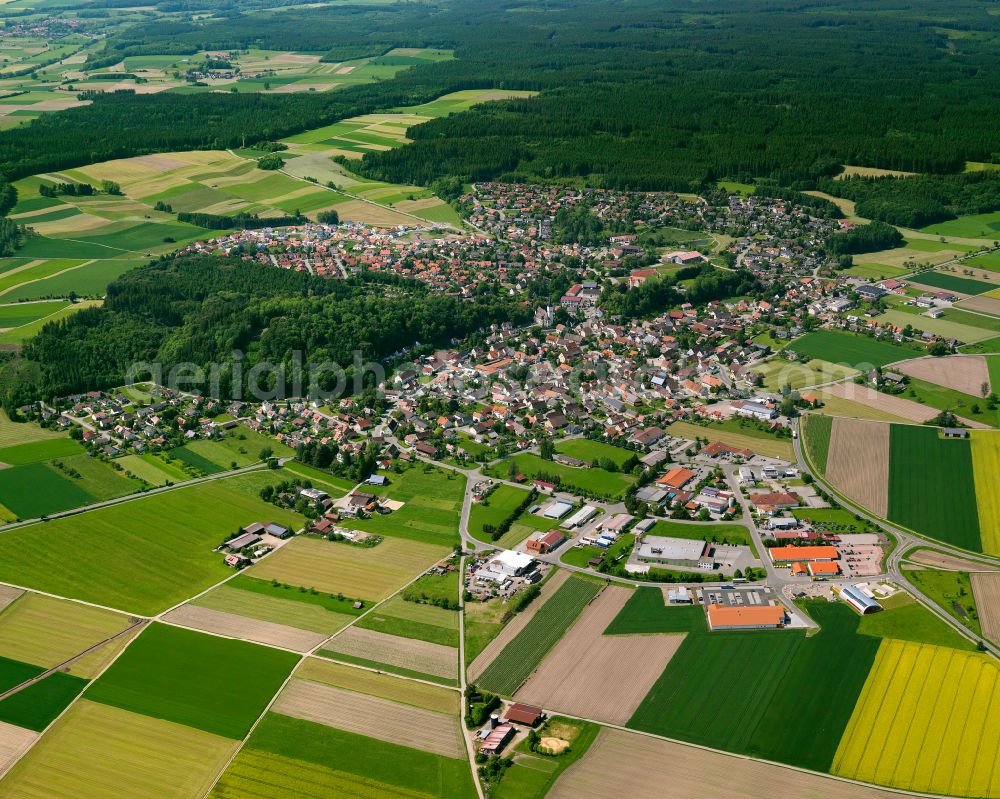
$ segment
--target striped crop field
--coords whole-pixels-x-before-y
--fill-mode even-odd
[[[807,414],[802,421],[803,443],[813,464],[820,474],[825,474],[826,470],[831,436],[833,419],[829,416],[817,414]]]
[[[1000,434],[992,431],[972,431],[970,435],[977,508],[978,510],[982,550],[990,554],[1000,554]]]
[[[566,581],[538,611],[525,627],[513,638],[481,675],[478,682],[483,688],[504,695],[512,695],[541,662],[544,657],[601,589],[601,584],[574,576]]]
[[[884,640],[834,758],[832,774],[907,790],[962,797],[1000,797],[1000,768],[996,767],[1000,729],[1000,667],[990,658],[980,654],[913,642]]]

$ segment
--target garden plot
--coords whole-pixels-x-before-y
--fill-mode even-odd
[[[893,365],[893,369],[909,376],[947,387],[974,396],[981,396],[981,386],[989,384],[989,373],[985,357],[973,355],[955,355],[938,358],[930,357],[916,359]]]
[[[633,799],[658,799],[701,796],[722,797],[729,799],[770,799],[774,797],[794,797],[798,799],[894,799],[896,794],[870,787],[831,779],[812,773],[793,770],[745,758],[732,756],[614,729],[602,729],[598,737],[581,760],[562,775],[547,795],[547,799],[605,799],[616,795]]]
[[[606,636],[602,634],[620,612],[632,595],[632,590],[616,586],[606,588],[563,637],[514,697],[518,700],[577,716],[620,725],[627,723],[683,641],[684,635],[638,635]]]
[[[335,658],[341,655],[351,659],[395,667],[402,670],[453,680],[458,676],[457,649],[438,644],[386,634],[381,632],[351,627],[334,637],[321,652]]]
[[[885,424],[838,417],[834,419],[825,476],[835,488],[850,499],[882,517],[887,516],[890,443],[890,427]]]
[[[269,645],[304,653],[310,651],[324,641],[328,636],[324,634],[299,629],[286,625],[269,622],[199,606],[187,604],[166,614],[162,619],[166,622],[180,626]]]
[[[369,696],[314,682],[293,678],[281,692],[271,708],[273,712],[318,723],[392,743],[399,743],[403,737],[415,748],[449,757],[460,758],[465,755],[465,745],[459,730],[457,717],[401,704],[378,697]],[[405,734],[408,729],[414,731],[412,737]]]

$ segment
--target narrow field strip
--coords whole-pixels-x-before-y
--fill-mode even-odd
[[[184,605],[162,616],[164,622],[184,627],[280,647],[303,653],[310,651],[324,641],[328,636],[276,623],[263,621],[195,605]]]

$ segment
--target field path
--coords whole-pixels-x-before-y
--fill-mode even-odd
[[[470,681],[475,681],[486,669],[507,645],[531,620],[541,607],[566,581],[571,574],[568,570],[561,569],[542,585],[539,596],[523,611],[515,615],[500,632],[483,650],[469,666],[468,673]]]

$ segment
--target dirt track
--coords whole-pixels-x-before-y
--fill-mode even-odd
[[[566,570],[561,570],[545,582],[541,589],[539,596],[530,603],[526,609],[516,615],[483,650],[469,666],[468,677],[470,681],[476,680],[505,647],[528,623],[538,610],[548,599],[568,578],[571,574]]]
[[[459,758],[465,757],[465,749],[459,730],[457,716],[435,712],[306,680],[292,679],[279,696],[272,708],[275,712],[334,727],[392,743],[401,744],[448,757]]]
[[[887,516],[889,456],[889,424],[836,417],[833,422],[827,465],[827,478],[834,487],[850,499],[882,517]]]
[[[254,619],[198,606],[185,605],[165,615],[163,620],[187,627],[282,647],[306,653],[327,638],[325,634],[306,631],[284,625]]]
[[[684,635],[652,635],[602,636],[603,632],[623,608],[632,593],[628,588],[611,586],[605,589],[564,636],[516,695],[517,700],[578,716],[622,725],[626,724],[682,643]]]
[[[626,797],[630,799],[691,799],[695,797],[734,799],[771,799],[790,797],[797,799],[894,799],[897,794],[742,758],[698,749],[620,730],[604,729],[582,759],[568,768],[547,795],[547,799],[605,799],[609,797]]]

